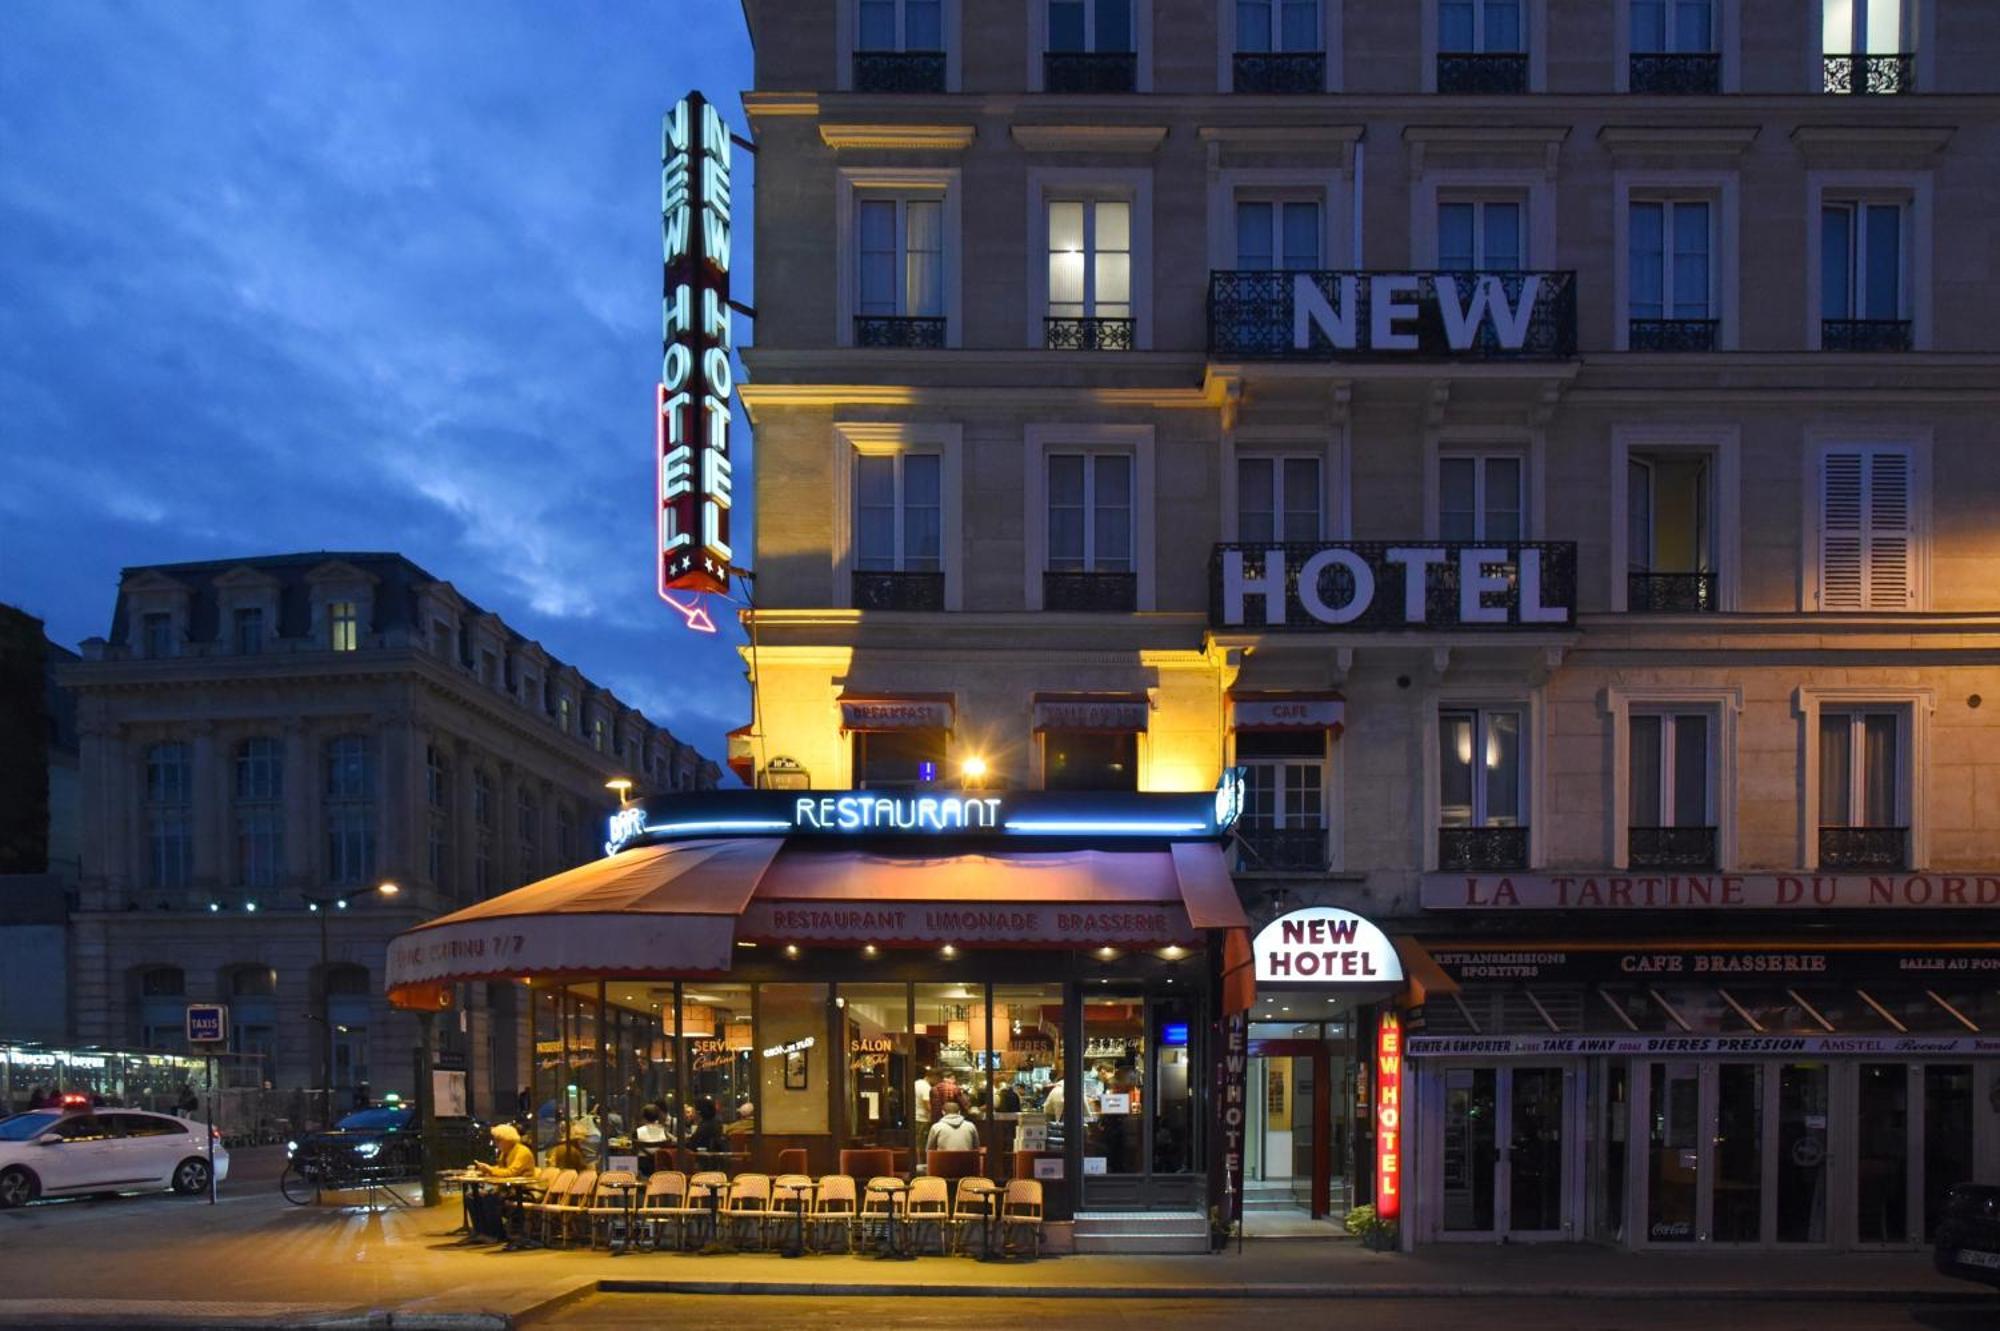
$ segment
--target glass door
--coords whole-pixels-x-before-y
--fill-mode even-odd
[[[1826,1064],[1660,1061],[1640,1064],[1634,1109],[1645,1146],[1639,1202],[1640,1243],[1663,1247],[1706,1243],[1751,1245],[1824,1243],[1827,1239],[1829,1070]]]
[[[1441,1075],[1443,1097],[1436,1156],[1439,1170],[1441,1236],[1451,1239],[1546,1238],[1567,1234],[1571,1224],[1571,1198],[1578,1172],[1573,1158],[1580,1136],[1571,1121],[1573,1105],[1571,1070],[1562,1064],[1445,1067]]]

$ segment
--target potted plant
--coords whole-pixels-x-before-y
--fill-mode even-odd
[[[1208,1223],[1211,1251],[1218,1252],[1225,1250],[1235,1231],[1235,1225],[1224,1218],[1221,1208],[1212,1206],[1208,1212]]]
[[[1364,1245],[1372,1251],[1391,1251],[1397,1247],[1398,1227],[1395,1221],[1382,1219],[1373,1204],[1366,1204],[1350,1209],[1344,1222],[1348,1233],[1361,1239]]]

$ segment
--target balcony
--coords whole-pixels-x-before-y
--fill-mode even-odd
[[[1574,542],[1509,543],[1501,547],[1514,558],[1480,564],[1482,569],[1503,582],[1503,590],[1487,593],[1483,607],[1498,616],[1467,622],[1462,596],[1462,550],[1491,548],[1416,539],[1384,542],[1222,543],[1215,545],[1210,562],[1210,624],[1219,627],[1249,627],[1268,632],[1324,632],[1334,627],[1350,632],[1443,629],[1489,632],[1561,629],[1575,622],[1577,549]],[[1264,617],[1246,625],[1245,606],[1231,603],[1225,577],[1225,555],[1240,554],[1244,583],[1265,579],[1272,550],[1280,551],[1285,564],[1281,595],[1239,598],[1261,607]],[[1416,547],[1439,556],[1424,566],[1423,623],[1409,623],[1405,588],[1412,566],[1389,556]],[[1520,552],[1537,552],[1540,575],[1528,599],[1545,611],[1562,613],[1554,620],[1523,621]],[[1346,553],[1365,566],[1371,586],[1367,605],[1352,609],[1360,590],[1355,573],[1343,561],[1318,558],[1331,549]],[[1309,566],[1316,569],[1316,582],[1301,587],[1301,575]],[[1323,617],[1327,607],[1343,611],[1337,622]]]
[[[853,90],[862,93],[897,94],[945,93],[947,61],[945,52],[856,51],[853,56],[852,71]]]
[[[1822,826],[1819,830],[1819,866],[1824,869],[1876,872],[1900,871],[1908,867],[1908,829],[1903,827],[1846,827]]]
[[[1048,317],[1045,321],[1045,347],[1050,350],[1128,351],[1133,349],[1134,323],[1131,318],[1069,317]]]
[[[1221,360],[1334,360],[1350,358],[1517,359],[1566,359],[1576,355],[1576,275],[1574,271],[1357,271],[1212,270],[1207,308],[1209,356]],[[1391,301],[1412,311],[1394,320],[1391,331],[1415,336],[1415,346],[1375,347],[1373,309],[1376,301]],[[1302,294],[1307,302],[1304,319],[1295,321],[1295,308]]]
[[[1823,92],[1830,94],[1891,95],[1914,92],[1914,53],[1865,54],[1825,53],[1823,60]]]
[[[1660,572],[1648,570],[1627,572],[1627,610],[1632,613],[1707,613],[1717,610],[1717,574],[1711,570],[1684,572]]]
[[[1867,352],[1907,352],[1913,349],[1913,326],[1910,320],[1836,319],[1823,319],[1821,330],[1821,349],[1829,351]]]
[[[1233,57],[1233,92],[1240,94],[1267,94],[1290,95],[1321,93],[1326,90],[1326,56],[1319,52],[1236,52]]]
[[[1077,94],[1106,94],[1129,93],[1136,91],[1137,56],[1131,52],[1044,52],[1044,91],[1050,93]]]
[[[1711,319],[1633,319],[1628,322],[1628,350],[1636,352],[1706,352],[1715,350],[1719,321]]]
[[[1442,94],[1521,94],[1528,92],[1529,74],[1529,56],[1524,52],[1490,53],[1442,52],[1437,55],[1436,90]]]
[[[854,320],[854,342],[857,347],[874,348],[922,349],[943,348],[946,344],[947,321],[941,317],[857,315]]]
[[[1631,868],[1704,870],[1716,868],[1717,860],[1717,829],[1713,827],[1635,827],[1628,828],[1628,863]]]
[[[1136,611],[1136,574],[1129,572],[1050,572],[1043,573],[1043,610],[1055,612],[1084,613],[1130,613]]]
[[[1295,828],[1245,827],[1239,825],[1237,833],[1237,871],[1242,873],[1323,872],[1328,866],[1327,837],[1325,828]]]
[[[1525,826],[1502,827],[1448,827],[1439,829],[1438,867],[1441,872],[1483,872],[1526,869],[1528,859],[1529,829]]]
[[[852,573],[851,595],[853,608],[866,611],[940,612],[944,610],[944,576],[942,572],[921,572],[857,570]]]
[[[1630,56],[1628,86],[1630,93],[1656,95],[1692,95],[1720,93],[1720,55],[1715,53],[1675,53],[1635,53]]]

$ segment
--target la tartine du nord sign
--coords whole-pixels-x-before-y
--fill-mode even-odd
[[[1211,581],[1211,622],[1214,627],[1296,632],[1338,629],[1382,631],[1430,628],[1552,629],[1571,625],[1575,615],[1575,543],[1484,544],[1349,542],[1276,545],[1223,545],[1216,549]]]
[[[664,119],[662,137],[663,359],[656,399],[656,467],[658,474],[659,592],[727,593],[731,561],[730,522],[732,484],[728,426],[733,385],[730,291],[732,142],[727,123],[699,93],[690,93]]]

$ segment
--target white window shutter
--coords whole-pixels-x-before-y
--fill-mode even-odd
[[[1864,608],[1863,454],[1859,452],[1827,452],[1822,459],[1821,492],[1819,608],[1823,610],[1858,610]]]
[[[1866,603],[1873,610],[1906,610],[1915,605],[1912,572],[1913,542],[1909,454],[1894,450],[1878,450],[1868,454],[1867,516],[1868,536]]]

